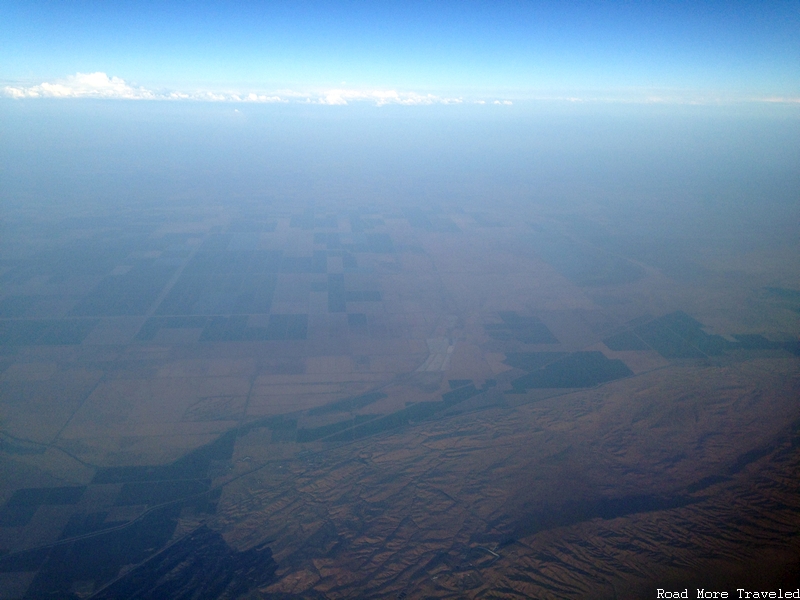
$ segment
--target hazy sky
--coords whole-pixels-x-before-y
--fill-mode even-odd
[[[354,2],[24,2],[0,2],[0,97],[0,198],[6,205],[87,200],[160,202],[173,198],[277,197],[310,201],[475,206],[528,202],[667,207],[683,221],[721,224],[722,213],[747,226],[765,215],[779,225],[796,223],[800,146],[800,3],[691,2],[571,3],[506,1]],[[705,212],[704,221],[686,218],[685,205]]]
[[[7,0],[0,4],[0,78],[6,95],[76,95],[69,90],[104,90],[107,96],[158,97],[174,92],[191,95],[201,91],[262,94],[262,100],[293,99],[319,91],[311,100],[326,99],[325,90],[345,90],[337,100],[359,99],[359,91],[374,99],[376,93],[399,89],[410,103],[428,94],[441,98],[488,98],[560,97],[687,100],[800,99],[800,2],[787,2],[647,2],[547,2],[507,0],[488,1],[330,1],[212,2],[74,1],[56,2]],[[76,74],[103,73],[93,80]]]

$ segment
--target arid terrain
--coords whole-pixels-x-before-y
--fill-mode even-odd
[[[590,209],[576,215],[532,204],[526,212],[417,208],[297,206],[257,202],[110,213],[91,210],[45,214],[15,210],[4,216],[0,282],[0,598],[652,598],[657,588],[793,586],[800,571],[800,252],[796,244],[747,243],[736,235],[660,239],[639,223],[621,222]]]

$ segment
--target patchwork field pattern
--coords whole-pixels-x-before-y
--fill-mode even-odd
[[[491,215],[444,209],[308,208],[245,202],[235,206],[187,206],[182,217],[142,212],[122,221],[97,215],[50,215],[63,235],[53,238],[51,223],[23,214],[27,235],[7,242],[0,266],[0,590],[0,598],[138,598],[142,597],[343,598],[361,597],[634,598],[650,593],[651,582],[752,581],[789,581],[800,568],[797,474],[800,467],[800,282],[774,262],[746,288],[734,274],[719,271],[707,285],[675,281],[642,256],[614,251],[572,226],[568,215]]]

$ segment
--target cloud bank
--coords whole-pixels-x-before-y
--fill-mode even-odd
[[[390,89],[327,89],[308,91],[284,90],[278,92],[200,91],[160,91],[130,85],[124,79],[101,72],[88,73],[78,73],[57,81],[28,86],[7,86],[2,89],[2,95],[16,99],[41,98],[91,98],[133,100],[155,100],[244,103],[304,103],[334,106],[355,103],[371,103],[378,106],[393,105],[448,105],[468,103],[474,104],[507,106],[513,103],[508,99],[445,97],[437,95]],[[686,92],[653,93],[645,90],[606,94],[558,95],[521,94],[520,99],[551,102],[586,103],[697,104],[704,105],[742,102],[784,104],[800,104],[800,97],[752,97],[742,98]]]
[[[446,98],[430,94],[423,94],[393,90],[370,90],[336,89],[306,92],[288,90],[276,94],[205,91],[184,92],[180,91],[158,91],[132,86],[119,77],[110,77],[104,72],[77,73],[56,82],[46,82],[31,86],[7,86],[3,88],[3,95],[14,99],[37,98],[93,98],[135,100],[181,100],[217,102],[267,103],[298,102],[331,105],[346,105],[352,102],[371,102],[379,106],[392,104],[407,105],[456,104],[463,102],[461,98]]]
[[[5,95],[14,98],[38,98],[42,97],[57,98],[105,98],[128,99],[154,99],[158,96],[144,87],[135,88],[127,84],[123,79],[116,77],[110,77],[106,74],[101,72],[93,73],[77,73],[55,83],[44,82],[30,87],[14,87],[8,86],[4,88]]]
[[[410,105],[455,104],[463,103],[463,98],[445,98],[431,94],[420,94],[412,92],[401,93],[395,90],[370,90],[366,91],[360,90],[335,89],[325,91],[315,100],[310,100],[320,104],[333,105],[344,105],[354,101],[371,101],[379,106],[391,104]]]

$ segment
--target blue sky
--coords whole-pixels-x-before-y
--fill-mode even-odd
[[[356,1],[194,2],[6,2],[0,8],[0,77],[4,85],[21,89],[46,82],[61,82],[68,86],[77,73],[104,73],[140,90],[194,92],[198,90],[269,94],[288,89],[301,95],[315,89],[396,90],[445,97],[523,98],[540,96],[638,98],[796,98],[800,96],[800,2],[593,2],[477,1],[378,2]]]

